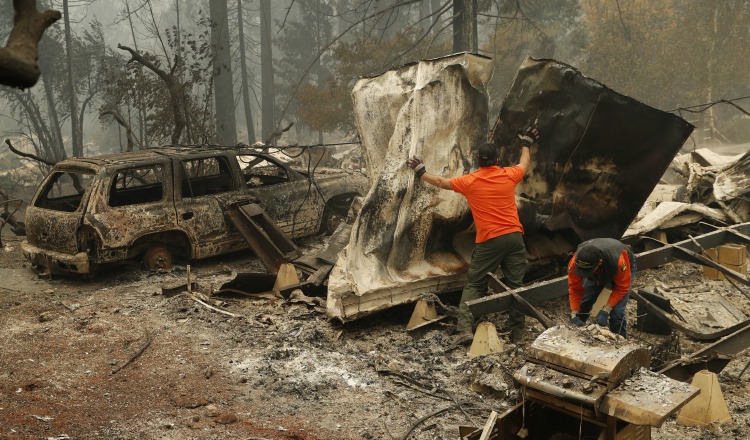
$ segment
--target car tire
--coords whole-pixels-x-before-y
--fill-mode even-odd
[[[172,269],[172,254],[164,245],[153,245],[145,252],[143,260],[144,265],[148,270],[155,271],[164,271]]]

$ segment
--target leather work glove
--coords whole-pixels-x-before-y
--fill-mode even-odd
[[[575,325],[575,326],[580,327],[584,326],[585,324],[578,316],[578,311],[572,311],[571,314],[570,322]]]
[[[540,136],[539,132],[536,126],[528,127],[524,134],[519,134],[518,136],[524,144],[524,146],[529,146],[537,142]]]
[[[596,316],[595,321],[597,325],[605,327],[608,327],[609,316],[609,312],[603,309],[601,310],[600,310]]]
[[[408,166],[413,169],[417,178],[421,178],[421,177],[426,171],[425,166],[420,159],[413,155],[407,162]]]

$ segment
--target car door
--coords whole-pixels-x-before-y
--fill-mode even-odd
[[[78,231],[81,225],[95,177],[96,170],[74,168],[58,168],[53,169],[42,184],[30,207],[26,211],[25,219],[27,234],[27,238],[30,243],[43,249],[70,254],[78,253]]]
[[[259,199],[261,207],[283,232],[289,237],[294,238],[312,235],[318,232],[324,208],[322,198],[315,184],[300,174],[289,168],[272,156],[252,153],[241,153],[236,156],[244,177],[247,191]]]
[[[107,168],[102,175],[102,184],[91,202],[91,207],[86,217],[86,223],[97,231],[101,238],[100,262],[118,261],[127,258],[128,247],[140,237],[169,230],[176,229],[176,218],[173,203],[171,172],[171,164],[168,159],[136,163],[127,163]]]
[[[194,155],[175,159],[175,187],[178,194],[174,199],[179,227],[189,235],[193,244],[193,258],[201,258],[222,254],[247,247],[243,238],[229,220],[225,212],[232,204],[247,202],[249,196],[237,188],[237,180],[234,175],[232,167],[227,156],[219,153],[210,155],[198,156]]]

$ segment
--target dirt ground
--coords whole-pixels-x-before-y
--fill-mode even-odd
[[[509,375],[523,364],[525,344],[513,345],[506,341],[504,353],[469,359],[464,348],[450,347],[451,318],[410,333],[405,330],[412,308],[398,307],[346,325],[328,321],[320,304],[261,298],[224,298],[222,308],[240,317],[233,317],[211,310],[183,295],[163,296],[161,286],[187,280],[185,266],[166,273],[148,273],[136,265],[105,270],[92,279],[38,278],[25,263],[20,251],[20,238],[4,232],[0,258],[0,439],[393,439],[457,439],[459,425],[482,426],[492,410],[502,413],[519,399]],[[673,418],[652,433],[654,440],[750,438],[750,396],[746,373],[743,380],[736,378],[750,359],[746,353],[731,362],[718,378],[734,421],[708,429],[683,427]],[[725,281],[703,282],[700,269],[690,264],[670,264],[660,269],[644,271],[635,276],[639,285],[696,285],[721,292],[750,316],[750,302]],[[247,253],[194,263],[191,268],[201,291],[215,290],[238,272],[261,271],[261,265]],[[564,298],[543,304],[540,309],[559,324],[566,320],[567,303]],[[527,344],[543,330],[540,324],[528,318]],[[658,338],[632,330],[629,337],[647,344],[659,342]],[[681,348],[685,354],[703,346],[681,337]],[[502,330],[504,315],[484,316]],[[635,323],[635,301],[628,306],[629,322]],[[473,381],[486,385],[481,392],[471,391]],[[322,238],[309,240],[307,247],[320,246]],[[455,306],[457,295],[442,298]]]

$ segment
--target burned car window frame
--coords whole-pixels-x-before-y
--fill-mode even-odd
[[[71,170],[61,169],[50,174],[41,191],[34,202],[34,206],[39,208],[56,211],[69,212],[76,212],[82,208],[85,204],[83,203],[95,177],[94,173],[82,170]],[[58,196],[52,197],[49,196],[55,192],[55,188],[62,193]],[[60,182],[66,176],[70,176],[70,182]],[[67,189],[73,189],[73,191],[63,191]]]
[[[230,166],[225,156],[221,155],[212,155],[210,156],[180,159],[181,185],[181,194],[183,198],[194,198],[213,195],[227,192],[235,190]],[[206,175],[215,166],[215,172]]]
[[[108,202],[108,206],[113,207],[131,206],[141,204],[162,202],[165,198],[164,171],[162,164],[147,164],[134,167],[124,168],[116,170],[109,186]],[[149,176],[157,176],[159,181],[138,186],[128,184],[135,180],[141,180]],[[132,172],[136,172],[139,170],[148,170],[141,176],[129,174]],[[122,182],[124,184],[119,188],[118,182]],[[158,193],[153,195],[153,191],[158,189]],[[159,170],[155,174],[154,170]]]

